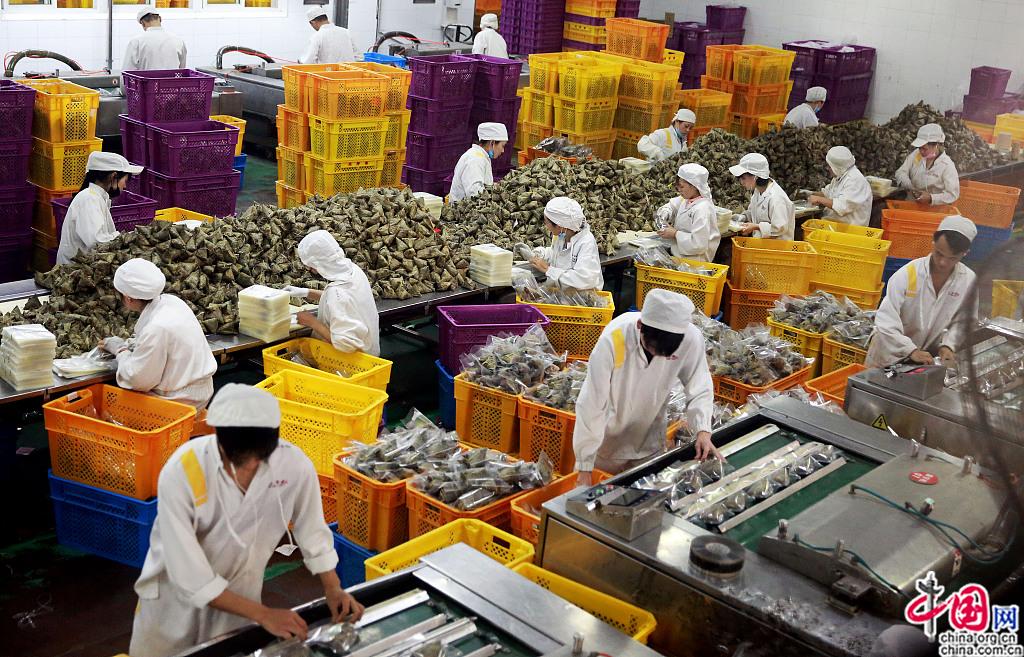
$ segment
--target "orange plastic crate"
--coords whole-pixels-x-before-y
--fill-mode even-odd
[[[865,365],[851,364],[808,381],[804,384],[804,388],[811,393],[819,393],[827,400],[843,406],[847,382],[849,377],[866,369]]]
[[[747,115],[731,113],[730,118],[729,131],[746,139],[751,139],[757,136],[759,116]]]
[[[687,135],[687,142],[688,146],[692,146],[697,139],[716,129],[721,129],[721,127],[715,126],[714,127],[692,128]]]
[[[726,81],[731,81],[733,72],[733,57],[735,52],[752,48],[748,45],[736,44],[728,44],[726,45],[709,45],[706,49],[706,76],[710,78]]]
[[[408,512],[408,531],[409,539],[415,538],[455,520],[470,519],[482,521],[494,527],[508,531],[511,527],[511,502],[517,497],[523,494],[522,492],[501,499],[474,511],[461,511],[413,487],[407,481],[406,501]]]
[[[464,373],[455,378],[454,394],[456,402],[456,431],[461,441],[472,445],[491,448],[510,454],[518,452],[519,444],[519,431],[517,410],[518,396],[467,381]]]
[[[306,77],[313,73],[352,70],[348,64],[338,63],[326,63],[322,64],[299,64],[284,66],[282,70],[282,79],[284,84],[285,98],[284,106],[294,111],[305,113],[309,111],[309,103],[307,97]]]
[[[752,386],[724,377],[713,377],[714,383],[714,395],[719,401],[734,404],[738,406],[746,403],[747,397],[752,394],[764,393],[770,390],[782,391],[802,384],[812,377],[815,366],[812,364],[788,376],[764,386]]]
[[[338,521],[337,505],[336,484],[333,478],[322,474],[318,474],[318,478],[321,494],[321,498],[325,521],[329,524],[334,523]]]
[[[578,472],[573,472],[562,478],[558,479],[547,486],[526,493],[515,498],[511,504],[511,532],[516,536],[532,543],[535,547],[539,544],[540,532],[540,519],[539,512],[543,503],[574,490],[578,477]],[[592,474],[592,483],[596,484],[612,476],[604,472],[594,470]]]
[[[947,215],[940,213],[921,212],[906,210],[883,209],[882,214],[883,238],[891,242],[889,257],[902,258],[915,258],[922,257],[931,253],[934,234],[943,218]]]
[[[536,462],[542,452],[547,454],[554,464],[556,472],[563,474],[571,473],[575,465],[575,456],[572,442],[576,417],[574,413],[557,409],[520,397],[518,403],[520,459]]]
[[[593,157],[600,159],[610,159],[616,135],[615,129],[609,131],[589,133],[575,133],[568,131],[554,131],[553,134],[563,136],[569,139],[572,144],[588,146],[592,149]]]
[[[308,151],[310,147],[310,136],[308,115],[301,111],[291,109],[283,105],[278,105],[276,122],[278,139],[279,144],[297,151]]]
[[[356,544],[375,551],[383,551],[405,542],[409,537],[408,511],[406,505],[406,481],[384,483],[364,475],[345,464],[343,459],[347,452],[334,457],[334,480],[336,493],[338,532]]]
[[[813,247],[805,242],[758,238],[733,238],[733,258],[729,273],[729,283],[738,289],[791,294],[806,294],[818,261],[818,255]]]
[[[791,69],[796,53],[791,51],[761,46],[756,46],[749,49],[738,50],[733,52],[733,81],[741,84],[756,85],[766,85],[784,83],[789,79]]]
[[[368,71],[344,70],[342,71],[318,73],[308,75],[305,81],[309,103],[309,113],[325,119],[349,119],[378,118],[384,115],[390,81],[388,77]]]
[[[696,115],[697,121],[696,126],[701,127],[722,126],[726,125],[732,95],[728,93],[709,89],[688,89],[681,92],[681,102],[682,106],[693,111]]]
[[[881,281],[875,289],[863,289],[838,285],[811,280],[809,291],[813,292],[818,290],[830,293],[838,299],[847,298],[863,310],[874,310],[878,308],[885,285]]]
[[[389,113],[397,113],[406,111],[406,104],[412,77],[411,71],[393,66],[376,62],[355,62],[347,65],[353,69],[366,70],[385,76],[389,79],[384,112]]]
[[[522,136],[524,148],[529,148],[534,146],[544,139],[553,135],[553,129],[550,124],[546,125],[534,123],[525,120],[522,124]]]
[[[962,214],[956,205],[939,204],[935,205],[926,204],[911,200],[886,200],[886,209],[906,210],[931,213],[940,213],[944,215],[955,215]]]
[[[793,84],[792,79],[781,83],[757,86],[734,83],[733,88],[732,102],[730,106],[730,111],[738,114],[762,116],[760,115],[782,113],[784,118]]]
[[[750,324],[757,323],[764,324],[771,309],[781,297],[781,293],[751,290],[735,289],[727,283],[726,289],[728,302],[726,316],[728,325],[735,330],[741,330]]]
[[[286,185],[296,189],[304,189],[305,164],[304,159],[306,153],[282,146],[279,146],[276,151],[277,166],[278,172],[278,179]]]
[[[304,191],[290,186],[279,180],[276,183],[277,204],[279,208],[285,209],[302,205],[306,203],[306,195]]]
[[[661,63],[663,59],[665,46],[669,31],[669,25],[628,18],[608,18],[606,22],[607,34],[607,50],[610,52],[652,62]]]
[[[623,130],[617,130],[612,152],[611,159],[618,160],[627,157],[639,158],[638,145],[639,140],[645,135],[642,133],[634,133]]]
[[[960,196],[957,203],[964,216],[971,219],[975,224],[1003,229],[1010,227],[1018,203],[1021,189],[1018,188],[979,182],[971,180],[963,180],[961,184]]]

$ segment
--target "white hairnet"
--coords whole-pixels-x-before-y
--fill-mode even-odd
[[[327,11],[326,6],[320,5],[314,5],[306,10],[306,15],[307,21],[311,22],[322,17],[327,18]]]
[[[827,91],[824,87],[816,86],[807,89],[805,97],[805,102],[825,102],[827,95]]]
[[[136,21],[141,22],[144,17],[151,14],[159,15],[157,11],[152,7],[145,7],[138,10],[136,16]]]
[[[834,146],[827,152],[826,161],[836,176],[841,176],[856,164],[856,160],[851,151],[846,146]]]
[[[938,124],[931,123],[923,125],[918,131],[916,139],[912,142],[912,146],[917,148],[928,143],[945,143],[945,136],[943,130]]]
[[[683,121],[688,122],[692,124],[696,124],[696,116],[693,111],[685,108],[680,108],[677,112],[674,117],[673,121]]]
[[[709,183],[709,172],[706,168],[699,164],[693,163],[688,163],[681,166],[677,172],[677,176],[697,188],[701,195],[709,200],[713,199]]]
[[[508,134],[506,126],[500,123],[489,122],[478,125],[477,136],[480,141],[508,141]]]
[[[549,200],[544,209],[544,216],[555,224],[573,231],[579,231],[582,227],[585,217],[583,210],[578,202],[570,198],[564,197],[556,197]]]
[[[281,423],[281,413],[278,399],[266,390],[238,383],[227,383],[215,396],[209,406],[206,421],[209,426],[220,427],[278,428]]]
[[[770,177],[770,169],[768,161],[764,155],[757,153],[748,153],[742,157],[739,163],[730,167],[730,173],[737,177],[747,173],[751,174],[757,177],[766,179]]]
[[[297,247],[297,253],[300,260],[303,264],[314,269],[326,279],[335,282],[346,282],[351,278],[353,264],[346,256],[342,248],[331,234],[325,230],[317,230],[303,237]]]
[[[691,317],[695,308],[693,302],[686,296],[656,287],[645,296],[641,316],[641,322],[647,326],[677,334],[681,334],[691,322]]]
[[[114,275],[113,284],[117,291],[133,299],[150,300],[157,298],[163,291],[166,284],[166,278],[159,268],[150,261],[139,258],[135,258],[127,261],[118,267]]]
[[[122,172],[137,175],[143,171],[144,167],[132,164],[120,154],[101,151],[95,151],[89,154],[87,161],[87,170],[106,172]]]
[[[497,15],[493,13],[487,13],[482,16],[480,20],[480,28],[491,28],[497,30],[499,26],[498,19]]]
[[[946,217],[939,223],[938,231],[953,231],[963,235],[973,242],[977,234],[977,229],[974,223],[965,217],[958,215],[951,215]]]

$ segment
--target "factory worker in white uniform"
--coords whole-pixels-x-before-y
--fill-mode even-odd
[[[808,197],[809,202],[827,208],[824,218],[853,225],[868,226],[872,209],[873,195],[870,185],[865,177],[855,165],[856,161],[851,151],[844,146],[834,146],[827,152],[826,161],[834,176],[832,180],[824,189],[822,194],[814,194]]]
[[[708,181],[709,173],[705,167],[695,163],[681,165],[678,171],[677,190],[679,195],[673,198],[656,212],[656,218],[667,225],[657,232],[660,237],[668,242],[672,255],[711,263],[714,259],[720,240],[716,211]]]
[[[165,70],[186,68],[187,51],[184,40],[164,30],[161,16],[151,7],[140,9],[137,13],[137,20],[144,30],[143,34],[135,37],[128,43],[122,65],[122,71],[145,70]]]
[[[795,231],[795,206],[786,193],[776,181],[770,178],[770,170],[768,161],[762,154],[750,153],[743,156],[738,164],[729,168],[730,172],[739,179],[742,186],[753,194],[747,210],[738,218],[744,223],[740,233],[746,236],[787,240],[793,240]]]
[[[131,657],[170,657],[246,624],[255,622],[277,638],[306,637],[305,621],[291,609],[269,608],[261,603],[265,567],[275,551],[288,556],[298,547],[308,570],[319,577],[334,622],[359,619],[364,608],[342,589],[335,569],[338,562],[331,531],[325,523],[317,474],[311,461],[298,447],[278,438],[281,415],[278,400],[269,392],[241,384],[225,384],[211,404],[207,421],[217,433],[199,437],[179,447],[162,468],[158,483],[159,510],[152,531],[149,551],[135,589],[139,597],[130,646]],[[287,544],[278,545],[286,535]]]
[[[975,225],[963,216],[946,216],[933,237],[933,249],[930,255],[913,260],[897,271],[889,280],[886,294],[876,314],[875,325],[865,363],[869,367],[884,367],[905,359],[922,364],[932,364],[937,355],[944,363],[952,364],[973,319],[977,314],[969,295],[976,279],[975,273],[961,262],[977,233]]]
[[[678,110],[670,127],[659,129],[639,140],[637,147],[640,154],[649,161],[656,162],[666,159],[678,153],[687,151],[687,135],[696,123],[696,116],[691,110],[683,108]]]
[[[705,355],[704,339],[699,329],[690,322],[695,307],[688,297],[661,289],[654,289],[646,295],[642,311],[622,314],[606,326],[590,356],[587,375],[578,398],[573,442],[580,485],[590,485],[592,470],[596,469],[615,474],[626,470],[666,450],[667,417],[666,408],[671,390],[678,381],[683,383],[688,401],[687,424],[697,432],[696,455],[699,460],[719,455],[711,440],[711,422],[713,407],[713,385]]]
[[[960,193],[959,176],[955,165],[952,160],[944,151],[945,134],[939,124],[926,124],[918,130],[916,139],[911,144],[916,150],[909,154],[894,176],[897,186],[908,190],[912,197],[920,203],[927,205],[952,205],[958,200]]]
[[[479,125],[477,130],[478,140],[460,158],[455,167],[449,197],[450,203],[476,195],[486,187],[493,184],[492,161],[503,154],[508,142],[508,134],[506,126],[500,123],[486,122]]]
[[[62,226],[56,261],[57,265],[67,264],[81,252],[92,250],[99,244],[109,242],[118,236],[110,211],[111,200],[124,191],[130,175],[139,175],[144,167],[130,164],[122,155],[97,151],[90,153],[87,161],[85,178],[79,191],[71,201]]]
[[[356,46],[348,29],[331,24],[324,6],[311,6],[306,12],[307,19],[315,32],[310,38],[306,48],[300,56],[299,63],[304,64],[351,62],[356,61],[356,55],[359,51]]]
[[[824,87],[811,87],[806,91],[805,102],[798,105],[788,112],[784,120],[784,124],[800,128],[807,128],[819,125],[818,114],[826,101],[827,91]]]
[[[503,37],[497,31],[499,26],[497,14],[489,13],[482,16],[480,22],[480,30],[475,37],[473,42],[472,53],[504,58],[508,58],[507,44]]]
[[[314,336],[330,344],[340,351],[347,353],[362,352],[375,356],[380,356],[379,317],[371,287],[363,270],[348,258],[334,237],[325,230],[317,230],[305,236],[298,244],[297,255],[304,265],[329,282],[323,291],[289,286],[284,287],[293,297],[306,298],[319,304],[317,313],[301,312],[296,316],[299,323],[312,329]]]
[[[100,343],[101,348],[116,356],[118,365],[116,379],[120,387],[191,405],[203,410],[213,395],[213,378],[217,365],[202,327],[189,307],[179,297],[162,293],[166,283],[165,275],[150,261],[134,258],[119,266],[114,275],[114,286],[125,308],[139,314],[135,327],[134,345],[118,337],[108,337]]]
[[[545,227],[553,236],[553,246],[534,249],[530,263],[552,281],[562,287],[583,290],[602,290],[604,282],[596,240],[585,220],[583,209],[577,201],[567,197],[556,197],[547,202],[544,212]]]

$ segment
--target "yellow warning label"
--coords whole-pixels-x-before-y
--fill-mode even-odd
[[[888,425],[884,416],[881,414],[872,422],[871,426],[879,430],[888,431]]]

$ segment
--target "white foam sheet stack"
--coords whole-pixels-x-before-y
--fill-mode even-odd
[[[422,201],[424,204],[428,212],[436,219],[440,219],[441,211],[445,200],[442,197],[424,192],[414,192],[414,197]]]
[[[865,177],[874,193],[880,196],[887,196],[893,190],[892,180],[890,179],[871,176],[867,176]]]
[[[17,390],[22,390],[45,387],[53,385],[52,368],[56,353],[56,337],[41,324],[27,324],[5,327],[0,334],[0,376]]]
[[[260,285],[253,285],[239,292],[238,296],[239,318],[239,332],[269,342],[285,339],[289,336],[291,325],[291,316],[289,308],[289,296],[287,292]]]
[[[469,275],[474,281],[490,287],[511,286],[511,275],[513,259],[513,255],[511,251],[500,248],[493,244],[482,244],[471,247],[471,253]]]

